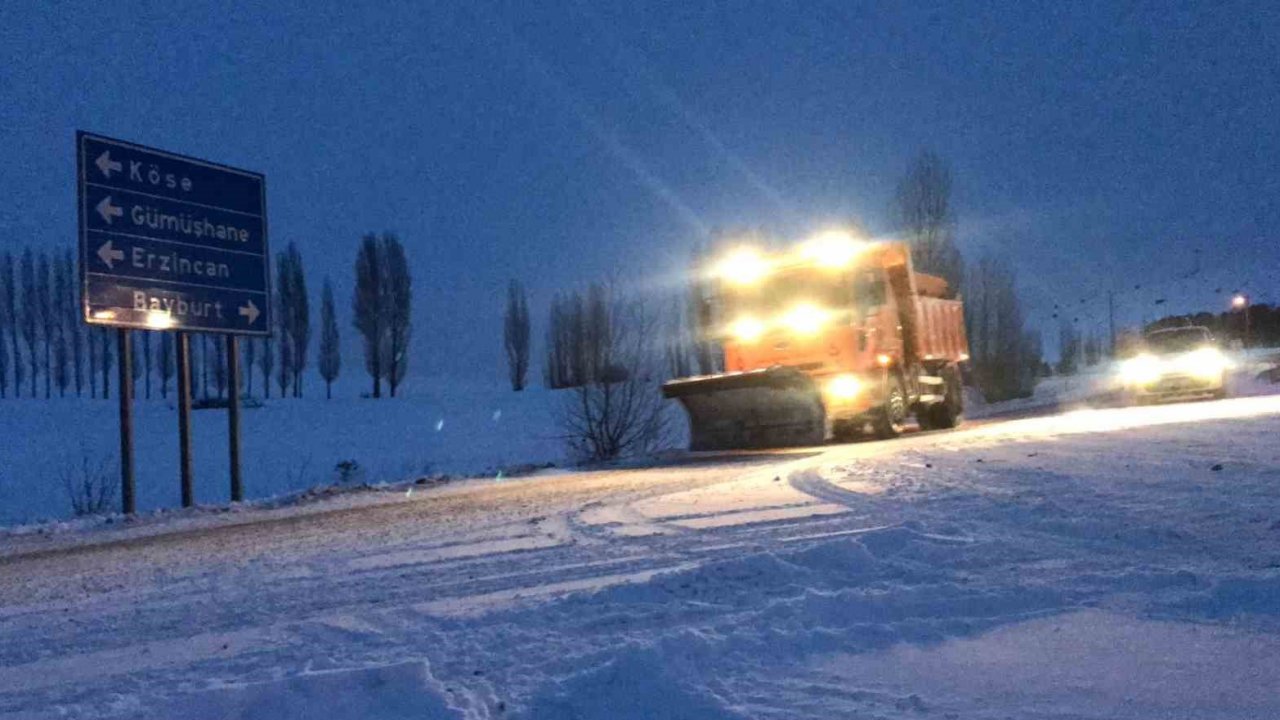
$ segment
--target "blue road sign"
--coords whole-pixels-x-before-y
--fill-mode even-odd
[[[83,132],[77,132],[77,155],[81,283],[84,318],[87,323],[147,329],[167,329],[264,335],[270,333],[270,287],[264,176],[254,173]]]

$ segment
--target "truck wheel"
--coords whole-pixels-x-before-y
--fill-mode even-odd
[[[833,439],[839,443],[851,443],[856,442],[862,439],[865,422],[853,420],[835,422],[833,429]]]
[[[924,411],[929,417],[929,425],[931,429],[947,429],[957,427],[960,423],[963,410],[963,391],[958,374],[954,368],[948,368],[943,374],[945,383],[944,400],[931,406]]]
[[[897,377],[891,376],[886,380],[888,386],[882,406],[876,413],[872,423],[875,436],[881,439],[890,439],[899,436],[904,430],[908,412],[906,394],[901,382]]]

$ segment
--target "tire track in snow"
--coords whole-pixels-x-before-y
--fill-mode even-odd
[[[791,487],[804,494],[824,502],[844,506],[851,509],[860,510],[869,510],[872,503],[868,501],[867,495],[842,488],[821,476],[817,470],[801,470],[789,475],[788,482]]]

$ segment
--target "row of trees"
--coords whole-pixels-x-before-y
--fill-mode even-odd
[[[1082,332],[1074,323],[1063,321],[1059,328],[1059,359],[1055,371],[1060,375],[1073,375],[1083,367],[1091,367],[1100,363],[1109,353],[1108,343],[1100,331]]]
[[[37,397],[41,387],[46,398],[52,397],[54,387],[63,396],[72,387],[78,396],[90,382],[96,385],[95,371],[99,365],[110,366],[110,339],[105,333],[92,333],[80,323],[75,287],[74,256],[70,251],[38,254],[26,247],[19,258],[7,251],[0,262],[0,397],[20,396],[25,388],[29,397]],[[98,361],[103,352],[106,358],[105,363]]]
[[[0,397],[38,396],[43,386],[43,397],[74,395],[109,398],[116,343],[115,329],[84,325],[78,299],[73,251],[35,253],[28,247],[17,258],[9,251],[0,260]],[[407,372],[411,326],[411,278],[403,246],[393,234],[369,235],[362,239],[356,261],[356,288],[353,299],[354,325],[363,338],[367,368],[373,380],[373,397],[381,397],[381,382],[386,381],[393,397]],[[302,397],[312,335],[310,300],[301,252],[294,242],[276,256],[275,298],[271,337],[245,339],[241,344],[242,387],[253,396],[256,374],[262,396],[270,399],[274,383],[280,397]],[[167,398],[175,372],[174,334],[168,332],[134,331],[131,376],[135,382],[135,396],[151,399],[153,379],[160,398]],[[229,384],[224,335],[192,333],[191,340],[193,395],[204,398],[225,397]],[[329,398],[342,367],[341,342],[332,284],[326,276],[321,295],[318,370]]]
[[[897,186],[890,209],[907,242],[911,244],[915,264],[918,270],[943,277],[965,299],[965,319],[971,354],[971,381],[991,402],[1028,396],[1032,393],[1043,363],[1040,335],[1027,329],[1018,293],[1016,274],[1003,258],[985,256],[969,271],[955,242],[956,220],[952,202],[952,177],[948,164],[934,152],[924,151],[914,160]]]

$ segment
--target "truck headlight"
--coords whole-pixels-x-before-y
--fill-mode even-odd
[[[802,256],[808,261],[829,269],[839,269],[849,266],[860,250],[860,245],[848,232],[840,231],[831,231],[818,235],[801,247]]]
[[[743,248],[733,252],[725,258],[716,267],[716,274],[727,281],[737,285],[752,285],[767,275],[770,269],[767,261],[760,253],[748,248]]]
[[[1217,379],[1229,366],[1229,360],[1216,348],[1205,347],[1186,354],[1179,359],[1179,370],[1206,380]]]
[[[796,306],[784,316],[783,321],[787,328],[798,335],[805,336],[816,334],[821,329],[827,318],[827,313],[816,306],[807,303]]]
[[[851,374],[844,374],[836,376],[827,382],[827,393],[833,398],[839,400],[849,400],[857,396],[862,391],[862,383],[857,377]]]
[[[1121,375],[1124,383],[1134,385],[1146,385],[1158,381],[1162,374],[1161,362],[1152,355],[1140,355],[1121,363]]]
[[[763,334],[765,330],[764,324],[755,318],[747,317],[743,317],[735,321],[731,327],[731,332],[734,338],[742,342],[753,342],[759,339]]]

